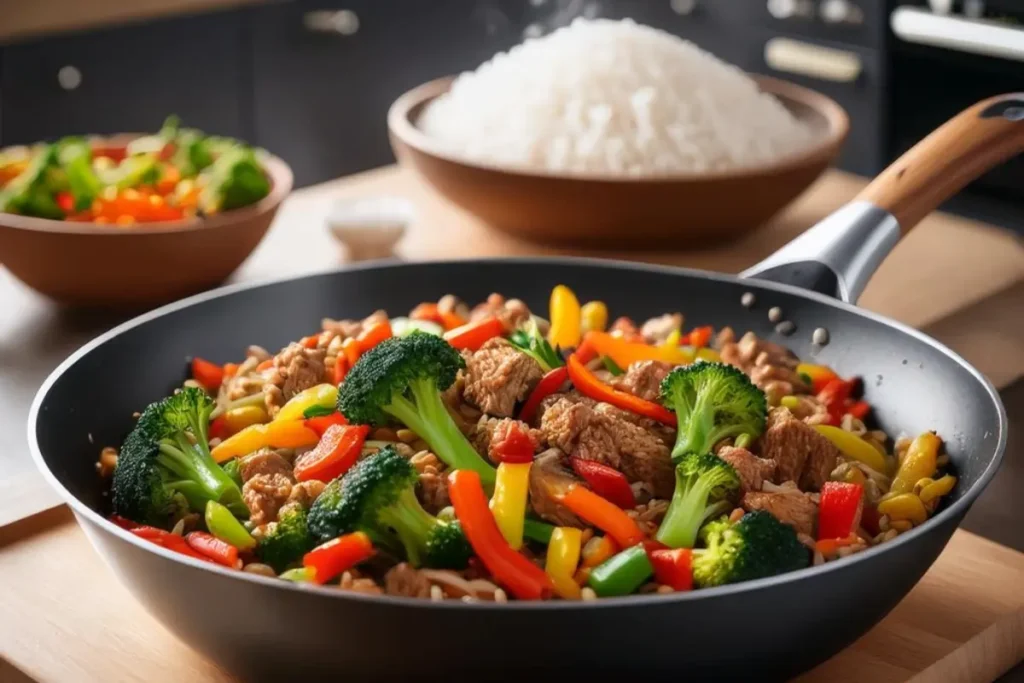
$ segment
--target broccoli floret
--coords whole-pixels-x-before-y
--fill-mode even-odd
[[[560,367],[564,364],[560,355],[540,332],[536,321],[532,317],[525,327],[517,330],[509,337],[509,341],[523,352],[532,357],[541,367],[544,372],[548,372],[555,368]]]
[[[56,145],[46,145],[34,156],[24,171],[7,183],[0,193],[0,212],[16,213],[21,215],[60,220],[64,218],[64,213],[57,204],[54,195],[57,188],[54,184],[54,174],[56,170]]]
[[[313,548],[314,541],[308,527],[306,509],[298,506],[291,506],[282,513],[277,521],[266,524],[260,537],[257,553],[261,560],[279,573],[300,560],[302,556]]]
[[[112,497],[114,512],[133,521],[164,527],[173,518],[188,509],[197,512],[203,512],[207,501],[214,500],[227,506],[237,517],[248,517],[248,510],[242,499],[240,489],[232,479],[212,458],[209,450],[207,432],[210,414],[214,406],[213,400],[200,389],[186,388],[172,396],[148,406],[124,442],[112,480]]]
[[[414,332],[403,338],[394,337],[380,343],[364,354],[349,372],[339,388],[337,403],[338,409],[352,424],[384,425],[394,417],[426,441],[437,456],[453,469],[467,469],[477,471],[486,485],[494,485],[495,469],[481,457],[455,423],[446,408],[440,394],[454,382],[458,370],[466,366],[463,358],[452,346],[439,337],[419,332]]]
[[[242,481],[240,469],[240,459],[236,457],[223,464],[222,468],[227,475],[234,481],[239,488],[241,488],[244,482]]]
[[[809,565],[809,550],[799,541],[793,528],[779,521],[767,511],[755,511],[745,515],[734,525],[725,518],[708,523],[702,533],[707,545],[707,549],[694,551],[693,571],[695,582],[702,588],[763,578],[803,568]]]
[[[748,432],[754,439],[763,432],[768,405],[764,394],[739,368],[716,362],[698,362],[691,365],[673,369],[661,383],[661,399],[664,404],[675,411],[678,421],[677,439],[672,451],[672,459],[678,463],[687,454],[710,453],[715,443],[728,437]]]
[[[672,500],[657,534],[657,540],[673,548],[692,548],[696,541],[699,529],[705,521],[721,514],[731,507],[729,500],[740,488],[739,477],[734,468],[722,459],[709,453],[700,455],[686,455],[676,467],[676,482]]]
[[[66,177],[74,202],[74,210],[82,211],[90,207],[96,197],[102,189],[102,184],[92,168],[92,152],[88,143],[83,138],[66,138],[58,143],[58,157],[60,165]]]
[[[454,522],[444,522],[426,512],[416,497],[414,489],[419,475],[409,462],[389,446],[359,462],[340,480],[334,480],[315,501],[309,513],[309,529],[323,541],[358,530],[367,533],[375,543],[402,548],[411,565],[453,569],[465,568],[472,551],[460,526]]]
[[[255,153],[251,148],[241,145],[225,150],[202,174],[202,189],[198,203],[204,213],[211,214],[253,204],[267,196],[270,191],[270,183]]]

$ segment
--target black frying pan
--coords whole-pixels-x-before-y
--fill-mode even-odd
[[[872,271],[905,230],[972,178],[1024,148],[1024,94],[987,100],[959,116],[890,168],[857,200],[748,273],[812,287],[819,294],[788,284],[688,270],[579,259],[522,259],[374,265],[261,285],[227,288],[167,306],[114,329],[78,351],[50,376],[35,399],[29,422],[29,442],[39,467],[68,502],[94,546],[147,608],[189,644],[244,680],[393,679],[521,678],[524,673],[621,675],[628,681],[660,671],[682,679],[779,679],[806,670],[850,644],[896,605],[931,565],[999,465],[1006,439],[1006,416],[995,389],[960,357],[923,334],[827,296],[854,302]],[[100,445],[117,444],[132,425],[131,412],[169,393],[183,378],[184,358],[194,354],[220,361],[232,360],[251,342],[275,349],[316,327],[321,317],[359,317],[381,307],[396,313],[451,291],[472,302],[496,291],[523,298],[533,309],[544,310],[551,287],[559,282],[636,319],[680,309],[692,323],[747,329],[790,346],[800,355],[865,378],[866,397],[876,409],[880,426],[893,435],[935,429],[943,436],[960,482],[950,504],[925,524],[887,544],[827,565],[739,585],[666,596],[643,596],[578,603],[464,604],[363,596],[329,588],[311,588],[201,564],[138,539],[104,520],[105,498],[94,467]],[[779,305],[797,330],[789,338],[777,335],[765,312]],[[831,331],[831,344],[813,348],[810,333],[820,325]],[[756,293],[757,304],[749,310],[739,303],[744,292]]]

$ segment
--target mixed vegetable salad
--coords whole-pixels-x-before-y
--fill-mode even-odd
[[[28,147],[13,147],[0,150],[0,211],[47,219],[127,226],[139,223],[180,220],[209,215],[253,204],[268,195],[271,183],[260,159],[260,153],[236,139],[204,135],[200,130],[181,127],[176,116],[169,117],[158,134],[139,137],[121,146],[79,137],[67,137],[55,143],[43,143]]]
[[[240,363],[191,360],[191,377],[178,392],[145,408],[120,448],[103,450],[98,469],[111,480],[112,520],[142,538],[198,560],[245,572],[369,593],[471,601],[585,599],[694,590],[762,578],[841,558],[892,539],[926,520],[956,484],[935,433],[893,439],[869,427],[871,407],[857,396],[861,385],[825,366],[801,362],[789,350],[754,335],[701,327],[686,330],[681,313],[666,314],[637,325],[627,317],[609,323],[607,307],[599,300],[582,305],[570,288],[559,286],[552,291],[547,320],[533,314],[522,301],[493,295],[472,309],[452,295],[417,306],[408,317],[390,317],[381,310],[361,320],[323,320],[321,331],[290,344],[275,355],[253,345]]]

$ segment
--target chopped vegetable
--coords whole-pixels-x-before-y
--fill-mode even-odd
[[[636,522],[621,509],[614,504],[582,486],[571,486],[567,493],[561,498],[561,502],[574,513],[584,520],[609,534],[623,548],[627,548],[642,541],[645,537]]]
[[[608,310],[606,304],[601,301],[591,301],[582,306],[580,315],[581,319],[581,328],[583,333],[594,331],[599,332],[606,330],[608,322]]]
[[[819,394],[828,383],[840,378],[829,366],[801,363],[797,367],[797,372],[802,375],[806,375],[811,388],[812,393]]]
[[[83,211],[89,208],[102,189],[102,184],[92,168],[92,152],[87,142],[80,138],[67,138],[58,143],[58,160],[67,180],[73,202],[72,211]]]
[[[768,512],[759,510],[745,514],[738,522],[732,524],[725,518],[708,523],[702,533],[706,542],[706,549],[693,552],[693,571],[695,583],[701,587],[710,587],[767,577],[803,568],[809,565],[810,552],[798,539],[796,533],[792,527],[779,521]]]
[[[235,457],[249,454],[263,448],[296,448],[314,446],[319,442],[319,435],[304,425],[301,420],[290,420],[282,421],[276,420],[270,423],[252,425],[226,439],[212,450],[212,456],[216,462],[220,463]]]
[[[304,567],[311,572],[310,580],[319,584],[323,584],[339,575],[343,572],[369,559],[374,553],[373,545],[368,535],[358,531],[334,539],[319,546],[304,555],[302,562]]]
[[[729,499],[736,496],[740,488],[739,475],[729,463],[710,453],[701,455],[689,454],[684,456],[675,469],[676,484],[670,505],[657,533],[657,540],[670,548],[692,548],[696,542],[699,529],[706,521],[722,514],[733,507]]]
[[[512,344],[537,361],[543,371],[547,373],[563,365],[562,358],[545,338],[540,334],[538,326],[535,320],[531,319],[525,328],[516,330],[508,339]]]
[[[534,419],[542,401],[547,397],[559,391],[562,386],[569,378],[568,369],[563,366],[554,369],[548,372],[535,387],[523,405],[519,417],[522,422],[532,423]]]
[[[713,333],[713,328],[709,326],[695,328],[685,335],[680,338],[679,344],[691,346],[695,349],[701,349],[709,344]]]
[[[648,553],[650,562],[653,568],[656,581],[660,584],[669,586],[678,591],[687,591],[692,589],[693,585],[692,562],[692,550],[685,548],[675,549],[654,549]]]
[[[313,568],[302,567],[300,568],[294,568],[281,573],[279,577],[284,580],[296,583],[302,583],[313,582],[314,572]]]
[[[885,498],[878,503],[878,509],[879,513],[886,515],[892,520],[906,520],[915,525],[923,523],[927,518],[927,511],[919,497],[911,493],[902,493]]]
[[[365,532],[379,545],[402,548],[411,565],[451,569],[464,569],[471,553],[460,524],[444,522],[426,512],[418,501],[415,491],[418,474],[411,464],[397,453],[393,447],[388,446],[358,462],[342,479],[335,479],[314,502],[309,514],[309,528],[320,540],[355,531]]]
[[[585,568],[592,568],[599,565],[618,552],[618,546],[610,536],[604,535],[602,536],[594,536],[587,542],[582,551],[582,566]]]
[[[821,487],[818,524],[818,539],[834,539],[847,537],[855,531],[864,491],[863,486],[851,483],[828,481]]]
[[[113,476],[113,510],[117,514],[137,522],[163,527],[170,524],[189,510],[202,511],[208,501],[219,501],[229,506],[236,515],[247,516],[248,512],[238,486],[215,462],[209,450],[207,430],[214,405],[212,400],[202,389],[187,388],[146,408],[122,446]]]
[[[636,504],[634,493],[627,479],[620,471],[596,461],[573,457],[571,463],[574,470],[580,477],[584,479],[595,493],[624,509],[633,509]]]
[[[254,405],[248,406],[242,406],[228,410],[214,422],[222,419],[225,432],[219,435],[222,439],[236,433],[252,425],[265,423],[270,419],[263,407]],[[214,435],[213,428],[211,424],[211,439]]]
[[[598,355],[605,356],[612,359],[620,368],[626,368],[637,362],[651,360],[661,361],[675,365],[685,365],[693,362],[694,354],[676,345],[651,345],[641,341],[634,341],[611,333],[599,332],[588,332],[584,338],[594,349]]]
[[[336,386],[329,384],[320,384],[304,390],[293,396],[278,412],[274,419],[276,421],[300,420],[307,417],[306,412],[313,408],[322,408],[332,413],[336,406],[338,391]]]
[[[532,541],[546,545],[549,541],[555,527],[553,525],[534,519],[527,517],[524,521],[524,537]]]
[[[333,425],[326,430],[313,450],[298,457],[294,467],[294,476],[299,481],[317,480],[328,482],[346,472],[354,465],[360,454],[364,442],[369,432],[369,427],[365,425]]]
[[[498,458],[500,462],[512,464],[530,464],[533,460],[535,443],[533,439],[525,429],[515,423],[511,423],[499,434],[497,430],[491,442],[490,448],[492,455]]]
[[[676,441],[672,451],[673,460],[678,461],[689,454],[702,455],[710,452],[715,443],[745,433],[757,438],[763,431],[767,413],[767,403],[764,393],[739,369],[727,364],[703,362],[691,366],[673,369],[661,383],[661,396],[664,404],[675,411],[679,426]]]
[[[348,424],[344,417],[336,410],[334,410],[325,415],[319,415],[311,417],[307,417],[304,421],[305,426],[315,432],[322,438],[325,432],[331,427],[337,425],[343,426]]]
[[[394,417],[426,441],[433,453],[453,469],[471,469],[479,473],[488,486],[494,485],[495,469],[482,459],[450,416],[440,394],[455,381],[456,373],[466,365],[463,358],[452,346],[437,337],[421,333],[414,333],[406,337],[387,339],[368,351],[350,371],[338,394],[338,410],[353,424],[383,425]]]
[[[502,462],[498,465],[494,491],[490,504],[491,511],[502,534],[512,549],[519,550],[523,543],[524,523],[528,494],[531,463],[521,463]],[[530,453],[532,457],[532,447]]]
[[[205,507],[204,516],[207,528],[211,534],[241,550],[248,550],[256,547],[256,541],[228,508],[214,501],[209,501]]]
[[[548,335],[548,340],[555,349],[567,349],[576,347],[580,343],[581,333],[581,309],[578,299],[571,289],[564,285],[558,285],[552,289],[549,303],[550,313],[550,327]]]
[[[956,484],[957,478],[948,474],[935,481],[931,481],[921,489],[918,495],[922,502],[926,504],[937,498],[944,496],[950,493]]]
[[[885,474],[887,468],[884,456],[873,446],[860,437],[853,433],[831,425],[814,425],[814,429],[831,441],[846,457],[864,464],[877,472]],[[912,480],[910,487],[914,486]]]
[[[835,378],[827,382],[817,395],[818,400],[825,405],[830,417],[830,424],[836,426],[840,424],[843,416],[853,408],[854,402],[851,396],[859,384],[859,379],[846,380]],[[854,409],[866,415],[867,407]]]
[[[620,552],[590,571],[588,584],[599,597],[612,597],[632,594],[653,575],[653,568],[644,545],[635,545]]]
[[[508,545],[501,533],[490,512],[479,474],[471,470],[456,470],[449,475],[449,494],[457,516],[474,551],[497,582],[511,592],[516,598],[525,600],[546,598],[553,592],[554,586],[546,573]]]
[[[662,406],[614,388],[600,381],[583,363],[577,354],[573,354],[567,361],[567,367],[570,380],[579,392],[592,399],[605,402],[627,411],[650,418],[666,424],[676,425],[676,415]]]
[[[446,331],[443,338],[456,349],[473,351],[477,350],[486,342],[495,337],[501,336],[505,331],[504,325],[498,318],[490,317],[468,323],[460,327]]]
[[[280,515],[277,521],[266,524],[259,539],[257,554],[260,560],[279,572],[296,563],[301,561],[302,557],[314,547],[314,540],[308,528],[308,512],[304,507],[289,506]]]
[[[183,537],[151,526],[141,526],[129,529],[130,533],[167,549],[196,559],[212,563],[216,561],[194,550]]]
[[[410,318],[416,321],[428,322],[432,322],[438,325],[444,330],[451,330],[465,325],[467,321],[457,314],[452,311],[442,311],[437,303],[426,302],[418,305],[411,313]]]
[[[191,365],[192,377],[205,389],[210,392],[216,392],[222,384],[224,377],[224,371],[223,367],[201,358],[197,357],[192,359]]]
[[[936,473],[938,453],[941,441],[933,432],[926,432],[913,439],[897,471],[890,488],[890,493],[895,494],[907,493],[912,491],[916,482],[923,478],[931,477]]]
[[[608,372],[609,372],[614,376],[622,376],[625,372],[622,368],[617,365],[614,360],[607,356],[602,356],[601,358],[602,364]]]
[[[437,336],[442,336],[445,330],[441,325],[430,320],[424,320],[413,318],[396,317],[390,320],[394,336],[403,337],[415,331],[419,331],[425,333]]]
[[[835,554],[839,548],[849,546],[854,544],[860,539],[854,532],[846,536],[837,538],[829,538],[821,539],[815,542],[815,549],[825,557],[829,557]]]
[[[556,594],[565,599],[579,599],[581,591],[574,577],[580,557],[582,541],[582,531],[576,528],[566,527],[556,527],[553,532],[547,550],[545,569],[553,584]]]
[[[189,546],[199,553],[229,568],[238,568],[239,557],[238,548],[208,533],[200,531],[195,531],[186,535],[185,539]]]
[[[48,144],[34,157],[23,171],[0,190],[0,211],[50,219],[62,219],[65,215],[54,199],[54,189],[51,178],[51,168],[56,162],[56,147]]]
[[[200,194],[199,205],[205,214],[213,214],[253,204],[267,196],[270,191],[270,184],[265,173],[252,149],[239,145],[226,151],[208,168],[199,176],[203,188]]]

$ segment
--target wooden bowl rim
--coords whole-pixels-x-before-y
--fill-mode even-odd
[[[268,153],[260,159],[271,180],[271,188],[267,196],[254,204],[223,212],[210,217],[196,217],[186,220],[139,223],[126,227],[78,222],[61,221],[9,213],[0,213],[0,227],[37,232],[130,237],[134,235],[173,233],[213,229],[247,222],[277,207],[291,191],[294,180],[293,172],[287,164],[277,156]],[[138,137],[134,134],[120,134],[106,137],[94,137],[90,139],[122,140],[126,137]]]
[[[740,180],[793,170],[825,161],[830,161],[848,135],[850,125],[848,114],[842,106],[826,95],[785,80],[758,74],[749,74],[758,84],[762,91],[773,95],[784,103],[791,102],[811,110],[825,120],[826,126],[819,139],[802,151],[783,157],[779,161],[722,171],[653,174],[641,176],[617,176],[606,173],[568,173],[526,169],[467,159],[451,152],[418,127],[412,120],[412,114],[421,110],[424,105],[448,91],[456,76],[442,77],[417,86],[398,97],[389,109],[387,118],[390,132],[403,144],[422,154],[467,168],[538,180],[582,181],[620,185],[633,185],[641,183],[668,183]]]

